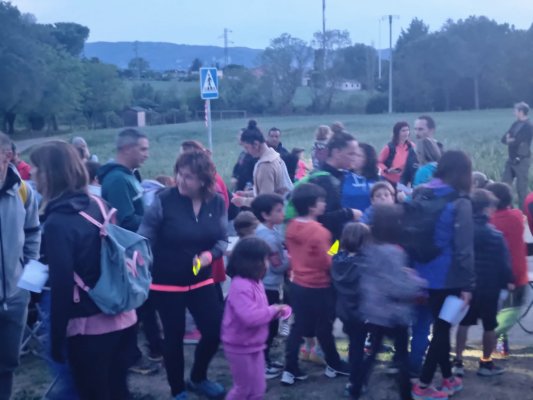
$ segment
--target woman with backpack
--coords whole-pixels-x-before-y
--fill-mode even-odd
[[[223,307],[212,276],[212,261],[222,256],[227,246],[227,215],[224,200],[216,192],[215,167],[207,152],[185,152],[180,155],[175,164],[176,186],[164,189],[157,193],[151,206],[145,214],[138,232],[150,240],[154,254],[153,277],[150,293],[162,322],[164,333],[163,354],[167,377],[174,399],[179,400],[187,399],[184,371],[183,341],[185,329],[185,310],[189,309],[201,334],[195,353],[195,358],[187,388],[210,398],[218,398],[224,394],[224,388],[219,384],[207,379],[207,369],[219,346]]]
[[[416,170],[418,162],[414,143],[409,140],[410,130],[409,124],[404,121],[396,123],[393,128],[393,133],[392,140],[383,148],[378,157],[379,165],[382,176],[394,185],[401,183],[405,185],[412,183]]]
[[[446,299],[452,296],[462,298],[464,308],[469,304],[475,283],[473,237],[473,223],[472,206],[468,196],[472,181],[472,165],[468,156],[463,151],[448,151],[441,157],[433,180],[414,191],[412,203],[418,203],[411,210],[419,209],[421,213],[417,225],[424,224],[424,214],[430,215],[434,222],[432,228],[433,246],[427,246],[422,238],[418,238],[419,252],[411,252],[412,262],[419,275],[428,282],[428,307],[433,320],[433,334],[421,372],[419,382],[413,386],[412,398],[425,400],[446,399],[462,389],[462,380],[458,377],[453,377],[450,359],[450,334],[451,324],[439,317]],[[412,353],[419,342],[427,340],[429,326],[426,332],[415,329],[416,322],[413,331]],[[437,367],[440,367],[443,380],[438,390],[431,386]],[[424,257],[428,247],[432,247],[433,253],[430,257]],[[423,236],[427,237],[429,232],[422,232]],[[410,217],[408,207],[406,219]]]
[[[104,314],[86,292],[75,285],[75,273],[79,276],[88,287],[93,287],[100,278],[101,270],[101,247],[102,241],[99,228],[87,220],[80,212],[100,223],[104,220],[98,204],[88,194],[88,174],[83,162],[72,145],[61,141],[52,141],[38,147],[30,156],[33,167],[32,174],[45,205],[45,217],[43,241],[44,258],[49,266],[49,283],[51,290],[51,355],[55,362],[64,363],[68,360],[80,398],[90,400],[98,399],[111,400],[129,398],[127,379],[129,347],[136,343],[136,332],[134,328],[137,318],[134,310],[112,315]]]

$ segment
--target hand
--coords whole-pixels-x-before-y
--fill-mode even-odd
[[[465,303],[464,307],[468,306],[469,305],[472,298],[472,293],[470,292],[462,291],[460,297],[464,302]]]
[[[241,191],[237,191],[233,194],[236,196],[241,197],[253,197],[253,190],[248,190],[244,191],[242,190]]]
[[[405,192],[400,191],[400,192],[397,193],[397,200],[400,204],[401,203],[405,202],[407,196]]]
[[[515,290],[516,286],[514,284],[510,283],[508,285],[507,283],[507,288],[510,292],[511,291]]]
[[[197,265],[198,259],[200,262],[200,268],[206,267],[207,266],[211,264],[212,260],[212,256],[210,252],[206,251],[201,253],[199,256],[197,254],[193,259],[193,265]]]
[[[356,209],[351,209],[351,210],[353,214],[353,220],[355,221],[359,221],[361,218],[363,214],[360,210]]]
[[[234,187],[235,189],[238,182],[238,180],[236,178],[232,177],[230,181],[230,189],[231,187],[234,191]]]
[[[233,198],[231,199],[231,203],[237,207],[243,207],[245,203],[245,201],[244,197],[239,196],[235,194]]]

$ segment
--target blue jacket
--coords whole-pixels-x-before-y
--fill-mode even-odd
[[[271,251],[269,257],[268,267],[265,275],[263,279],[263,284],[266,290],[279,291],[284,280],[284,277],[289,267],[289,263],[288,256],[284,248],[283,239],[283,235],[276,229],[270,229],[263,224],[259,224],[255,231],[256,236],[264,240],[269,246]]]
[[[442,212],[435,226],[434,244],[441,249],[441,254],[431,261],[424,264],[415,262],[414,267],[422,278],[428,281],[428,289],[459,289],[472,292],[475,286],[473,221],[471,201],[465,197],[461,197],[456,200],[449,202]],[[425,186],[433,190],[435,196],[440,197],[450,194],[454,189],[439,179],[434,179]]]
[[[416,172],[413,183],[413,188],[423,184],[427,183],[432,180],[434,174],[437,168],[437,162],[431,162],[419,167]]]
[[[344,178],[342,192],[342,207],[356,209],[362,211],[366,210],[371,204],[370,194],[372,187],[376,182],[376,180],[372,180],[352,172],[346,171]]]

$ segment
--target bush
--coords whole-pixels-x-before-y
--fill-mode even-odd
[[[124,122],[122,118],[115,112],[106,112],[104,115],[104,126],[108,128],[119,128],[124,126]]]
[[[378,114],[386,112],[388,109],[388,99],[387,95],[379,94],[374,96],[369,99],[366,105],[366,114]]]

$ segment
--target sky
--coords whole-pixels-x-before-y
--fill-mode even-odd
[[[285,32],[309,42],[315,32],[322,29],[322,0],[10,0],[21,12],[34,14],[40,23],[75,22],[90,27],[89,42],[102,41],[157,41],[184,44],[224,46],[222,36],[225,27],[232,31],[229,35],[230,45],[263,49],[269,45],[270,40]],[[388,21],[379,22],[383,15],[394,15],[399,18],[393,21],[393,40],[395,41],[402,28],[406,28],[414,17],[418,17],[430,26],[430,30],[437,30],[450,18],[456,20],[473,15],[484,15],[501,23],[509,23],[519,29],[528,29],[533,22],[533,1],[528,0],[326,0],[326,29],[348,29],[353,43],[363,43],[383,48],[388,47]]]

